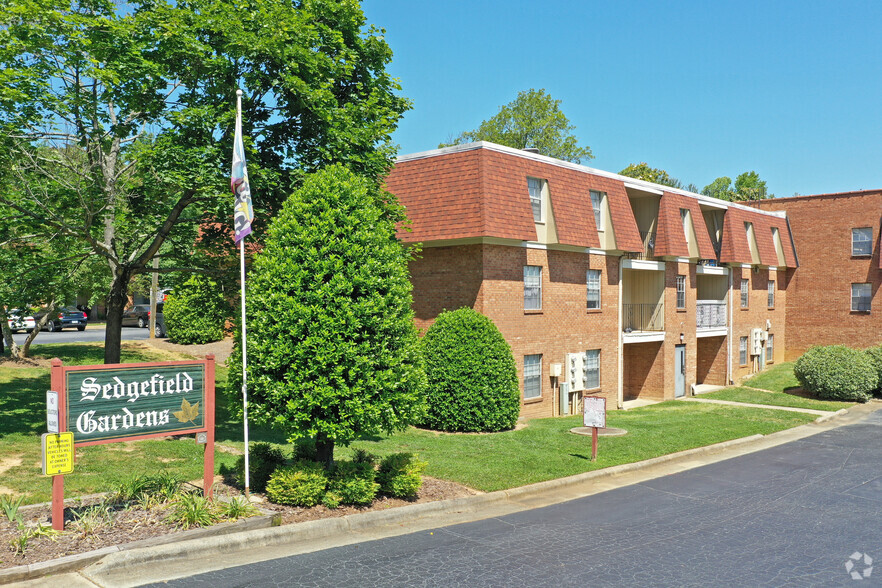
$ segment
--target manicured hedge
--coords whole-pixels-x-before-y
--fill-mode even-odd
[[[825,399],[866,402],[880,383],[878,369],[870,355],[866,351],[852,349],[842,345],[832,345],[811,348],[798,359],[794,367],[794,373],[805,390]]]
[[[174,343],[185,344],[202,344],[221,340],[224,336],[224,327],[229,311],[219,286],[213,281],[203,276],[193,276],[181,286],[175,287],[164,303],[164,317],[169,340]]]
[[[515,364],[510,347],[491,320],[470,308],[441,313],[424,337],[424,353],[428,380],[427,413],[422,425],[435,430],[466,432],[486,432],[506,430],[514,427],[520,412],[520,395]]]

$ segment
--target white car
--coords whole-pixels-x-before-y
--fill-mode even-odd
[[[35,320],[33,316],[21,316],[19,309],[12,309],[7,314],[8,318],[7,320],[10,331],[13,333],[23,330],[29,333],[35,328],[36,324]]]

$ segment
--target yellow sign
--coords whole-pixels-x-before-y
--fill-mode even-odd
[[[66,432],[55,434],[47,433],[42,435],[42,463],[43,475],[52,476],[72,473],[74,469],[74,434],[71,432]]]

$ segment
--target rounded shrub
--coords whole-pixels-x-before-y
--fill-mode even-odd
[[[510,347],[491,320],[470,308],[462,308],[455,311],[441,312],[423,339],[428,387],[426,402],[426,416],[421,424],[435,430],[466,432],[488,432],[506,430],[514,427],[520,412],[520,395],[515,364]]]
[[[380,487],[375,481],[376,471],[371,463],[348,461],[337,461],[328,486],[328,490],[332,497],[325,501],[325,505],[332,508],[329,504],[335,497],[341,504],[362,505],[368,505],[372,503]]]
[[[882,345],[869,348],[864,351],[868,355],[876,370],[878,380],[876,390],[877,395],[882,389]]]
[[[327,488],[328,480],[324,468],[318,463],[301,462],[293,466],[277,468],[271,476],[266,486],[266,495],[272,503],[294,506],[311,507],[321,502]]]
[[[866,402],[878,385],[879,375],[876,367],[869,354],[863,351],[852,349],[842,345],[833,345],[811,348],[796,361],[793,372],[804,389],[820,398],[849,401]]]
[[[249,466],[250,474],[249,478],[250,490],[258,492],[264,492],[268,481],[273,472],[279,467],[285,464],[285,458],[281,450],[266,442],[259,442],[252,445],[249,452]],[[245,481],[244,455],[238,458],[235,467],[235,476],[237,484],[244,487]]]
[[[428,463],[419,461],[410,453],[396,453],[386,457],[381,461],[377,477],[380,487],[380,491],[390,496],[407,499],[416,497],[422,483],[422,473]]]
[[[228,314],[228,308],[220,289],[214,281],[202,276],[193,276],[182,285],[175,288],[164,303],[164,317],[169,340],[174,343],[185,344],[202,344],[220,340],[224,338],[224,327]]]

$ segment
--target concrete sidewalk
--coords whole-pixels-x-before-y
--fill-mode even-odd
[[[113,553],[77,572],[61,567],[53,570],[53,562],[31,566],[40,577],[24,582],[25,577],[4,579],[4,573],[0,572],[0,583],[19,581],[21,586],[54,586],[65,587],[90,586],[113,587],[133,586],[179,578],[214,570],[431,529],[504,515],[576,499],[763,450],[856,422],[882,407],[882,401],[872,401],[831,418],[765,436],[757,435],[643,461],[472,497],[416,505],[337,518],[185,541],[176,543]]]

